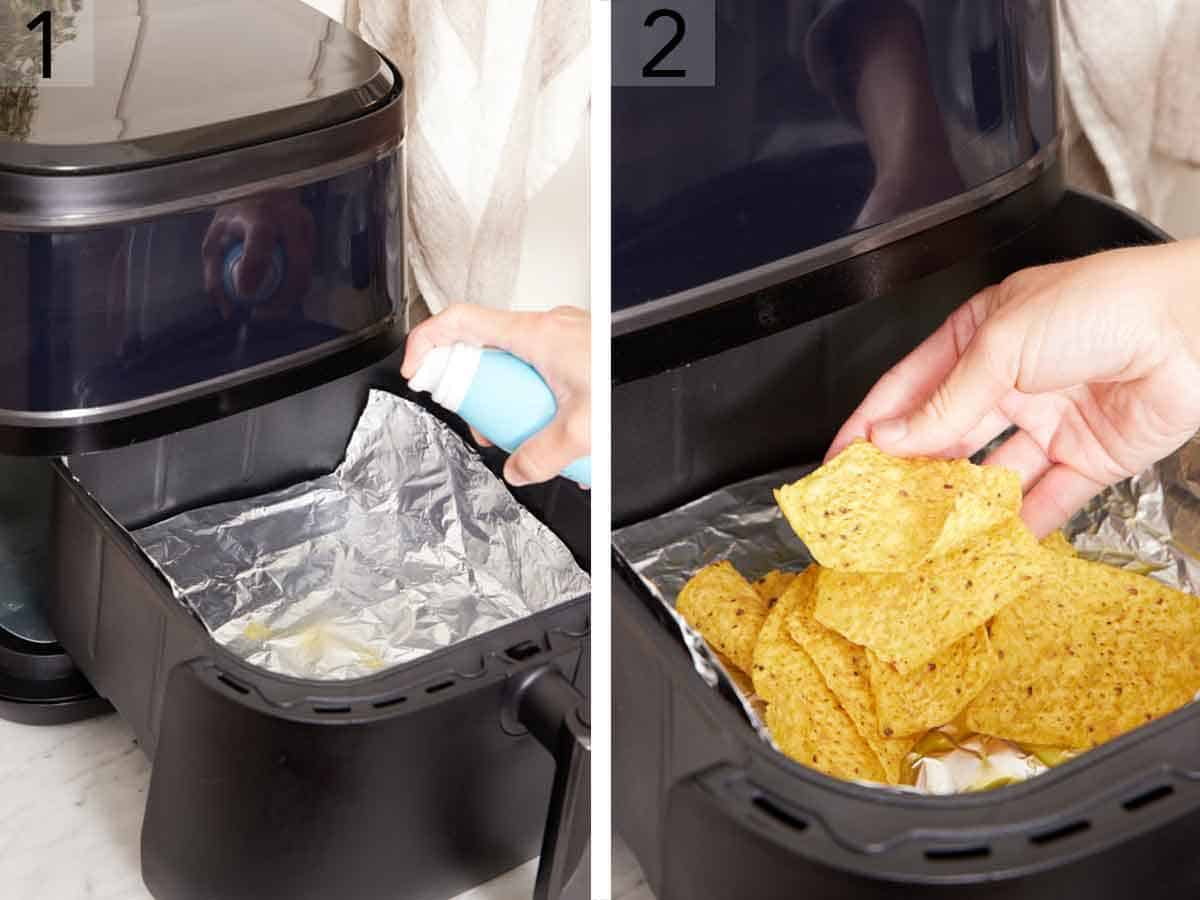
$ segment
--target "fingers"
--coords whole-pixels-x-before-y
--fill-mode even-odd
[[[992,413],[1016,384],[1024,335],[1010,327],[999,328],[989,323],[976,332],[949,374],[914,412],[877,423],[870,428],[869,438],[881,449],[894,455],[937,455],[958,444]]]
[[[559,412],[550,424],[522,444],[506,463],[504,476],[514,487],[549,480],[575,461],[588,455],[590,443],[589,422],[589,320],[586,311],[562,308],[545,313],[517,313],[457,304],[420,324],[408,334],[401,375],[412,380],[431,349],[459,342],[500,349],[519,357],[537,369],[556,396]]]
[[[505,350],[533,365],[559,397],[572,386],[581,387],[590,380],[590,317],[584,310],[561,306],[546,312],[508,312],[465,304],[455,304],[421,324],[409,334],[401,374],[408,379],[415,374],[428,351],[434,347],[460,342]]]
[[[986,415],[983,420],[954,445],[947,448],[941,455],[951,458],[971,457],[1013,425],[1012,420],[999,410],[993,410]]]
[[[587,423],[579,421],[577,416],[565,415],[561,413],[545,428],[523,443],[509,459],[504,467],[504,477],[513,487],[547,481],[556,476],[570,464],[588,454]]]
[[[965,436],[953,444],[944,448],[933,455],[955,458],[971,457],[1013,424],[1010,419],[998,410],[993,410]],[[850,433],[844,425],[842,430],[831,446],[825,457],[826,463],[855,439],[867,439],[865,427],[858,429],[856,433]]]
[[[1046,474],[1051,467],[1051,461],[1042,448],[1027,431],[1016,432],[985,458],[984,464],[1001,466],[1015,471],[1020,476],[1022,492],[1026,492]]]
[[[484,447],[489,447],[494,446],[493,443],[480,433],[473,426],[468,426],[473,439],[477,445]]]
[[[1090,479],[1067,466],[1059,464],[1050,468],[1025,496],[1021,512],[1022,518],[1037,537],[1041,538],[1059,528],[1094,496],[1107,486]]]
[[[520,348],[527,342],[521,334],[529,329],[523,326],[532,314],[503,311],[465,304],[455,304],[417,326],[407,337],[405,355],[401,370],[402,377],[412,379],[426,354],[435,347],[461,342],[504,349],[526,359]]]
[[[960,348],[967,346],[977,329],[977,317],[982,311],[968,303],[951,314],[943,324],[894,367],[883,375],[837,434],[826,456],[827,461],[856,439],[866,439],[874,424],[910,413],[922,399],[928,397],[951,372],[960,357]],[[1003,430],[1002,425],[992,436]]]

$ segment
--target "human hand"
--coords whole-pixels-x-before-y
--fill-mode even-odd
[[[556,398],[558,411],[551,423],[521,445],[505,464],[504,477],[514,487],[552,479],[571,463],[590,454],[590,316],[582,310],[563,306],[544,313],[505,312],[466,304],[456,304],[422,323],[409,334],[400,374],[411,380],[427,353],[435,347],[461,342],[505,350],[530,363],[544,379]],[[473,431],[480,443],[488,443]]]
[[[985,463],[1008,466],[1020,475],[1025,497],[1021,516],[1039,537],[1055,530],[1102,488],[1133,475],[1181,446],[1200,426],[1200,305],[1192,298],[1200,273],[1200,241],[1115,250],[1067,262],[1023,270],[980,292],[951,315],[939,329],[879,380],[833,440],[827,459],[857,438],[867,437],[882,450],[895,455],[961,457],[975,453],[1012,424],[1019,429],[985,459]]]
[[[312,215],[300,201],[296,191],[281,191],[227,204],[218,209],[203,240],[202,253],[206,291],[227,319],[233,314],[233,298],[227,297],[224,285],[224,260],[229,248],[239,241],[243,244],[243,254],[233,271],[233,284],[239,295],[246,297],[254,295],[268,274],[275,245],[282,244],[285,260],[285,271],[282,283],[274,295],[262,303],[255,305],[251,313],[254,318],[277,318],[287,314],[294,305],[302,302],[311,284],[315,243],[315,226]]]

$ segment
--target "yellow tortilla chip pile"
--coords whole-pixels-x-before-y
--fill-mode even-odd
[[[1200,689],[1200,601],[1143,576],[1079,559],[1061,557],[1028,594],[998,614],[990,627],[998,662],[992,680],[966,710],[965,723],[974,730],[1021,742],[1071,749],[1088,749],[1191,702]]]
[[[981,691],[991,676],[995,657],[990,645],[987,628],[980,627],[965,637],[958,640],[916,671],[903,675],[872,651],[866,650],[870,665],[870,681],[877,708],[881,731],[885,734],[917,736],[953,721],[969,701]]]
[[[798,574],[774,571],[751,586],[727,561],[706,567],[694,576],[677,599],[677,610],[720,653],[736,682],[766,704],[765,721],[777,746],[793,759],[836,777],[896,784],[904,780],[907,756],[929,731],[953,722],[979,733],[1029,745],[1072,751],[1093,746],[1185,704],[1200,691],[1200,601],[1144,577],[1080,559],[1061,533],[1037,542],[1018,517],[1022,493],[1015,473],[960,461],[890,458],[867,443],[857,443],[811,475],[775,492],[783,512],[818,563]]]

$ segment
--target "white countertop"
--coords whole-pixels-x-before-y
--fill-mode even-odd
[[[98,719],[67,725],[44,727],[24,726],[0,720],[0,898],[53,898],[57,900],[152,900],[141,881],[139,859],[140,832],[151,766],[120,717],[109,715]],[[536,859],[488,883],[459,896],[456,900],[529,900],[536,872]]]

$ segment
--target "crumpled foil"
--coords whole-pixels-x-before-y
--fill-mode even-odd
[[[801,477],[816,468],[810,465],[785,469],[724,487],[673,511],[613,532],[614,545],[676,622],[699,675],[713,688],[723,685],[726,696],[736,696],[750,723],[764,740],[774,745],[763,721],[761,699],[740,693],[704,640],[673,610],[676,597],[688,580],[705,565],[726,558],[752,582],[774,569],[801,571],[813,560],[774,502],[772,490]],[[1163,461],[1095,497],[1062,529],[1081,556],[1149,575],[1173,587],[1197,595],[1200,581],[1200,436]],[[950,724],[920,743],[912,765],[914,785],[891,789],[933,794],[954,794],[997,787],[1039,774],[1070,756],[1041,748],[1022,748],[1000,739],[962,733]]]
[[[452,430],[418,406],[389,393],[372,391],[338,468],[331,474],[268,494],[188,511],[131,533],[169,582],[176,597],[198,615],[216,641],[251,664],[277,673],[306,679],[341,680],[370,675],[588,593],[591,583],[560,539],[521,505]]]

